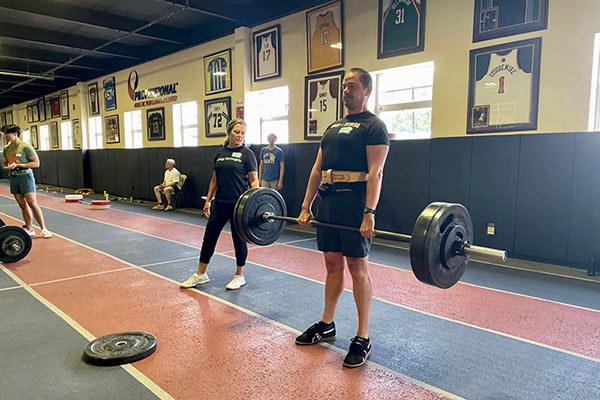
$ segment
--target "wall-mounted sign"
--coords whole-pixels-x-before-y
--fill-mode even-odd
[[[135,102],[134,106],[135,108],[151,106],[172,102],[177,100],[178,82],[163,84],[150,88],[138,90],[140,80],[139,75],[136,70],[132,70],[129,75],[128,80],[128,93],[131,100]]]

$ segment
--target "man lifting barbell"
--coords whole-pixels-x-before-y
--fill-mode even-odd
[[[353,68],[344,76],[342,100],[347,109],[347,116],[331,125],[325,132],[308,183],[298,222],[306,228],[313,218],[311,207],[318,190],[319,202],[317,216],[321,221],[356,226],[360,231],[349,231],[326,227],[317,227],[317,241],[319,250],[323,252],[327,273],[325,284],[325,300],[321,320],[314,324],[296,338],[296,345],[309,345],[324,341],[333,341],[336,337],[334,318],[337,304],[344,288],[344,271],[346,263],[352,278],[354,297],[358,314],[358,328],[344,361],[344,366],[352,368],[364,364],[372,351],[368,330],[369,317],[373,290],[368,267],[368,257],[375,224],[375,210],[379,199],[383,169],[389,148],[389,140],[386,127],[382,120],[367,110],[367,102],[372,89],[372,79],[369,73],[361,68]]]

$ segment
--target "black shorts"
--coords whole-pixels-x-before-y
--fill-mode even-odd
[[[326,192],[320,190],[317,212],[315,219],[320,222],[349,226],[357,228],[357,231],[349,231],[330,228],[316,227],[318,250],[325,252],[338,252],[347,257],[356,258],[362,258],[369,255],[371,244],[371,239],[363,237],[358,230],[363,220],[363,210],[365,206],[365,193],[350,190],[336,191],[331,190]]]

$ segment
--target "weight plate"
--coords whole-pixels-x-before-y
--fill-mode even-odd
[[[455,241],[465,241],[472,242],[472,222],[469,212],[464,206],[457,204],[436,202],[428,205],[418,218],[412,231],[410,254],[412,268],[415,275],[421,282],[444,289],[452,286],[458,282],[462,276],[468,263],[468,256],[453,255],[453,245]]]
[[[280,193],[275,190],[268,188],[253,188],[246,191],[237,201],[234,210],[233,227],[245,241],[262,246],[268,245],[276,241],[281,235],[285,227],[285,222],[273,219],[265,221],[262,215],[266,212],[271,213],[276,216],[287,216],[287,211],[285,202]]]
[[[83,356],[84,360],[90,364],[106,366],[126,364],[134,362],[146,358],[157,350],[157,340],[152,334],[141,332],[125,332],[106,335],[91,341],[86,347]]]
[[[10,263],[18,261],[25,257],[30,251],[32,246],[32,242],[31,238],[24,229],[14,226],[2,226],[0,229],[0,261],[4,263]]]
[[[0,227],[2,227],[6,225],[4,221],[1,219],[0,220]]]

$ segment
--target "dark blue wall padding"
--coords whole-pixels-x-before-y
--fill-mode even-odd
[[[378,229],[391,230],[395,232],[410,234],[418,216],[429,202],[429,188],[431,140],[413,140],[409,141],[395,141],[391,143],[390,152],[384,170],[382,192],[377,209],[377,223]]]
[[[569,222],[568,228],[569,234],[567,253],[567,261],[575,263],[590,263],[592,256],[596,258],[596,263],[600,263],[600,135],[592,133],[578,133],[576,137],[574,170],[573,177],[573,188],[570,199]]]
[[[517,187],[517,182],[519,159],[520,136],[490,136],[486,137],[473,137],[473,143],[469,208],[474,224],[474,243],[479,245],[504,249],[512,253],[514,240]],[[487,223],[495,223],[495,235],[487,235]]]
[[[514,254],[551,260],[566,260],[569,231],[569,214],[572,189],[576,134],[555,134],[551,135],[522,135],[519,168]]]
[[[600,150],[600,133],[535,134],[495,136],[476,136],[407,141],[392,141],[384,173],[382,193],[377,210],[377,228],[402,233],[410,233],[417,217],[427,204],[434,201],[459,202],[467,207],[474,221],[474,244],[506,249],[514,256],[587,268],[593,255],[600,261],[600,212],[597,205],[600,198],[600,170],[598,161]],[[60,151],[39,152],[41,167],[35,170],[37,182],[68,187],[90,187],[101,194],[104,190],[113,195],[153,201],[153,187],[163,180],[165,159],[174,158],[180,171],[188,176],[184,194],[184,206],[200,208],[205,204],[201,197],[206,195],[212,172],[214,154],[219,146],[198,147]],[[319,142],[280,145],[286,156],[286,171],[282,193],[288,207],[288,215],[299,215],[309,176],[319,148]],[[495,235],[486,235],[487,226],[490,222],[495,224]],[[262,145],[251,145],[251,149],[258,155]]]
[[[429,202],[439,201],[463,204],[467,209],[469,206],[469,195],[471,163],[472,139],[470,136],[465,138],[443,138],[431,141],[430,177],[429,188]]]

